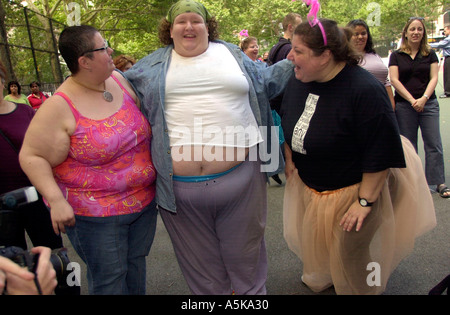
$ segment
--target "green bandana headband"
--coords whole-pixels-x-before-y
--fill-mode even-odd
[[[201,4],[195,1],[191,0],[181,0],[174,4],[170,9],[167,15],[166,19],[171,23],[173,23],[176,17],[181,14],[190,12],[192,13],[196,13],[202,16],[205,22],[210,19],[211,19],[211,15],[205,7]]]

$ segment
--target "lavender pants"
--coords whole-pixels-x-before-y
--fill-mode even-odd
[[[264,237],[267,209],[266,175],[260,172],[260,162],[246,160],[238,167],[228,174],[212,180],[200,182],[174,182],[177,210],[176,214],[161,209],[161,216],[172,241],[181,270],[192,293],[209,295],[230,294],[234,291],[237,294],[266,294],[265,284],[267,275],[267,258]]]

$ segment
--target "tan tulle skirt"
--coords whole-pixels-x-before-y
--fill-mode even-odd
[[[358,198],[359,184],[333,191],[318,192],[306,186],[297,174],[287,179],[284,197],[284,236],[289,248],[303,261],[303,270],[302,281],[314,291],[319,292],[333,285],[337,294],[379,294],[384,291],[389,277],[401,260],[413,251],[415,238],[433,228],[436,224],[435,209],[429,188],[426,181],[421,161],[410,142],[402,136],[403,146],[407,168],[390,169],[386,182],[378,199],[358,232],[353,228],[351,232],[344,231],[339,222],[352,203]]]

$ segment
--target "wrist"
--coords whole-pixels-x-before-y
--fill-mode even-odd
[[[423,94],[423,98],[424,97],[428,100],[429,100],[429,96],[427,94]]]
[[[374,202],[370,202],[365,198],[358,197],[358,201],[360,206],[365,207],[369,207],[373,206]]]

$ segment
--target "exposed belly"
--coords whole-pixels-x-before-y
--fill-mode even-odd
[[[249,148],[222,147],[210,146],[180,146],[178,147],[172,147],[171,154],[172,152],[173,169],[174,175],[183,176],[198,176],[214,174],[224,172],[243,162],[249,153]]]

